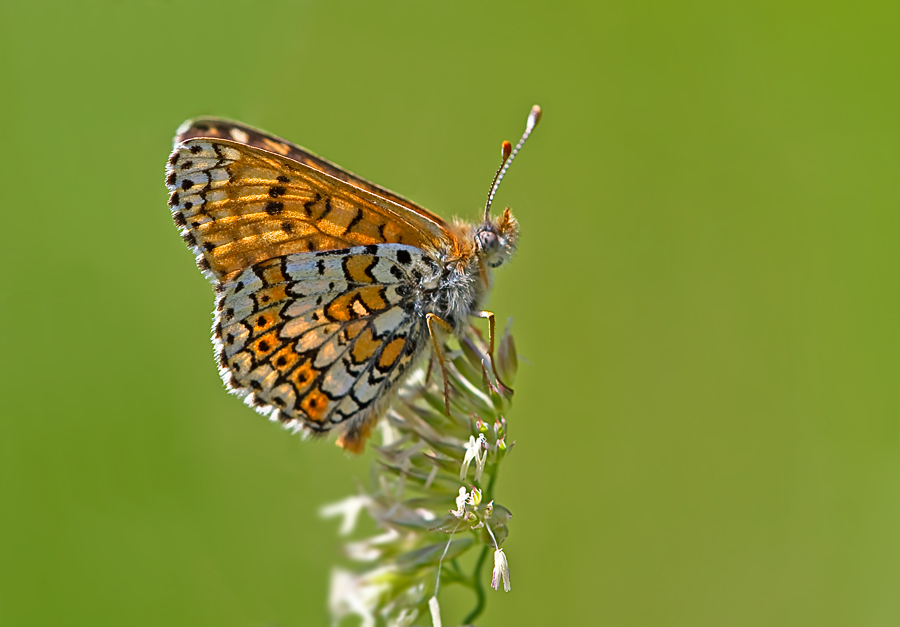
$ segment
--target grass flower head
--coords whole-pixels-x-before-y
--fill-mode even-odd
[[[346,535],[353,529],[359,512],[366,511],[378,532],[367,538],[356,539],[345,544],[345,556],[356,565],[351,569],[335,569],[331,580],[330,608],[336,626],[344,616],[358,615],[366,627],[380,619],[386,625],[441,625],[439,594],[442,585],[461,585],[473,590],[476,603],[463,622],[470,625],[485,607],[486,557],[493,551],[494,565],[491,587],[510,590],[508,562],[501,546],[508,535],[509,510],[496,502],[495,490],[500,466],[512,450],[506,419],[512,392],[501,380],[511,384],[515,377],[517,364],[514,342],[508,331],[498,343],[495,377],[487,353],[487,345],[474,328],[457,351],[448,353],[447,373],[450,383],[450,412],[447,416],[441,378],[430,378],[424,373],[413,374],[382,423],[369,485],[365,492],[321,509],[324,517],[342,517],[341,534]]]

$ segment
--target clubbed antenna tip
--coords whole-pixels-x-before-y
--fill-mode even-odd
[[[539,105],[534,105],[531,110],[527,119],[525,131],[514,149],[511,150],[511,146],[510,142],[504,140],[501,150],[501,154],[502,160],[499,168],[493,179],[485,207],[484,217],[484,221],[487,222],[490,216],[490,209],[497,190],[505,174],[515,157],[526,141],[534,128],[541,119],[542,111]]]
[[[534,105],[531,110],[526,125],[526,133],[530,133],[533,128],[537,125],[541,118],[542,112],[540,105]]]

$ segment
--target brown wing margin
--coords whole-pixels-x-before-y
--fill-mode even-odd
[[[391,191],[354,174],[327,160],[320,157],[293,143],[250,126],[229,120],[212,117],[201,117],[187,120],[180,126],[174,139],[175,145],[185,140],[200,137],[211,137],[235,141],[287,157],[349,184],[384,198],[411,211],[418,213],[443,226],[444,222],[439,216]]]

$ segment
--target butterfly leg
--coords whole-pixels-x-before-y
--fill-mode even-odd
[[[426,318],[427,326],[432,340],[434,349],[442,372],[444,387],[446,410],[446,414],[450,416],[449,389],[449,383],[443,353],[435,331],[435,325],[439,326],[443,330],[448,333],[452,333],[453,327],[448,323],[433,313],[427,313]]]
[[[426,371],[425,382],[426,386],[430,381],[434,364],[435,355],[431,354],[429,357],[427,370]]]
[[[501,379],[497,371],[494,358],[495,342],[495,315],[493,312],[485,311],[475,312],[474,315],[480,318],[486,318],[489,323],[489,359],[493,373],[501,387],[511,392],[513,391],[512,388],[505,384]]]

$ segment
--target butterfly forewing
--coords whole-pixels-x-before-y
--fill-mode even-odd
[[[344,249],[357,245],[396,243],[422,248],[436,248],[447,240],[446,225],[432,221],[430,217],[413,213],[391,202],[286,157],[232,141],[203,138],[186,140],[176,147],[169,161],[167,179],[173,216],[186,242],[198,256],[198,264],[214,280],[221,280],[263,260],[294,253]]]
[[[351,450],[362,442],[371,421],[391,398],[396,381],[405,374],[424,345],[425,329],[421,318],[414,315],[416,277],[434,275],[439,270],[420,250],[408,246],[387,244],[310,254],[294,254],[266,260],[246,269],[222,286],[217,305],[214,339],[221,372],[226,384],[260,412],[284,423],[324,433],[337,425],[345,425],[343,445]]]
[[[321,157],[293,143],[255,128],[229,120],[211,117],[203,117],[187,121],[180,127],[174,140],[176,144],[189,139],[200,137],[207,137],[231,140],[283,156],[344,182],[401,206],[438,224],[443,224],[443,220],[437,215],[389,190],[348,171]]]

